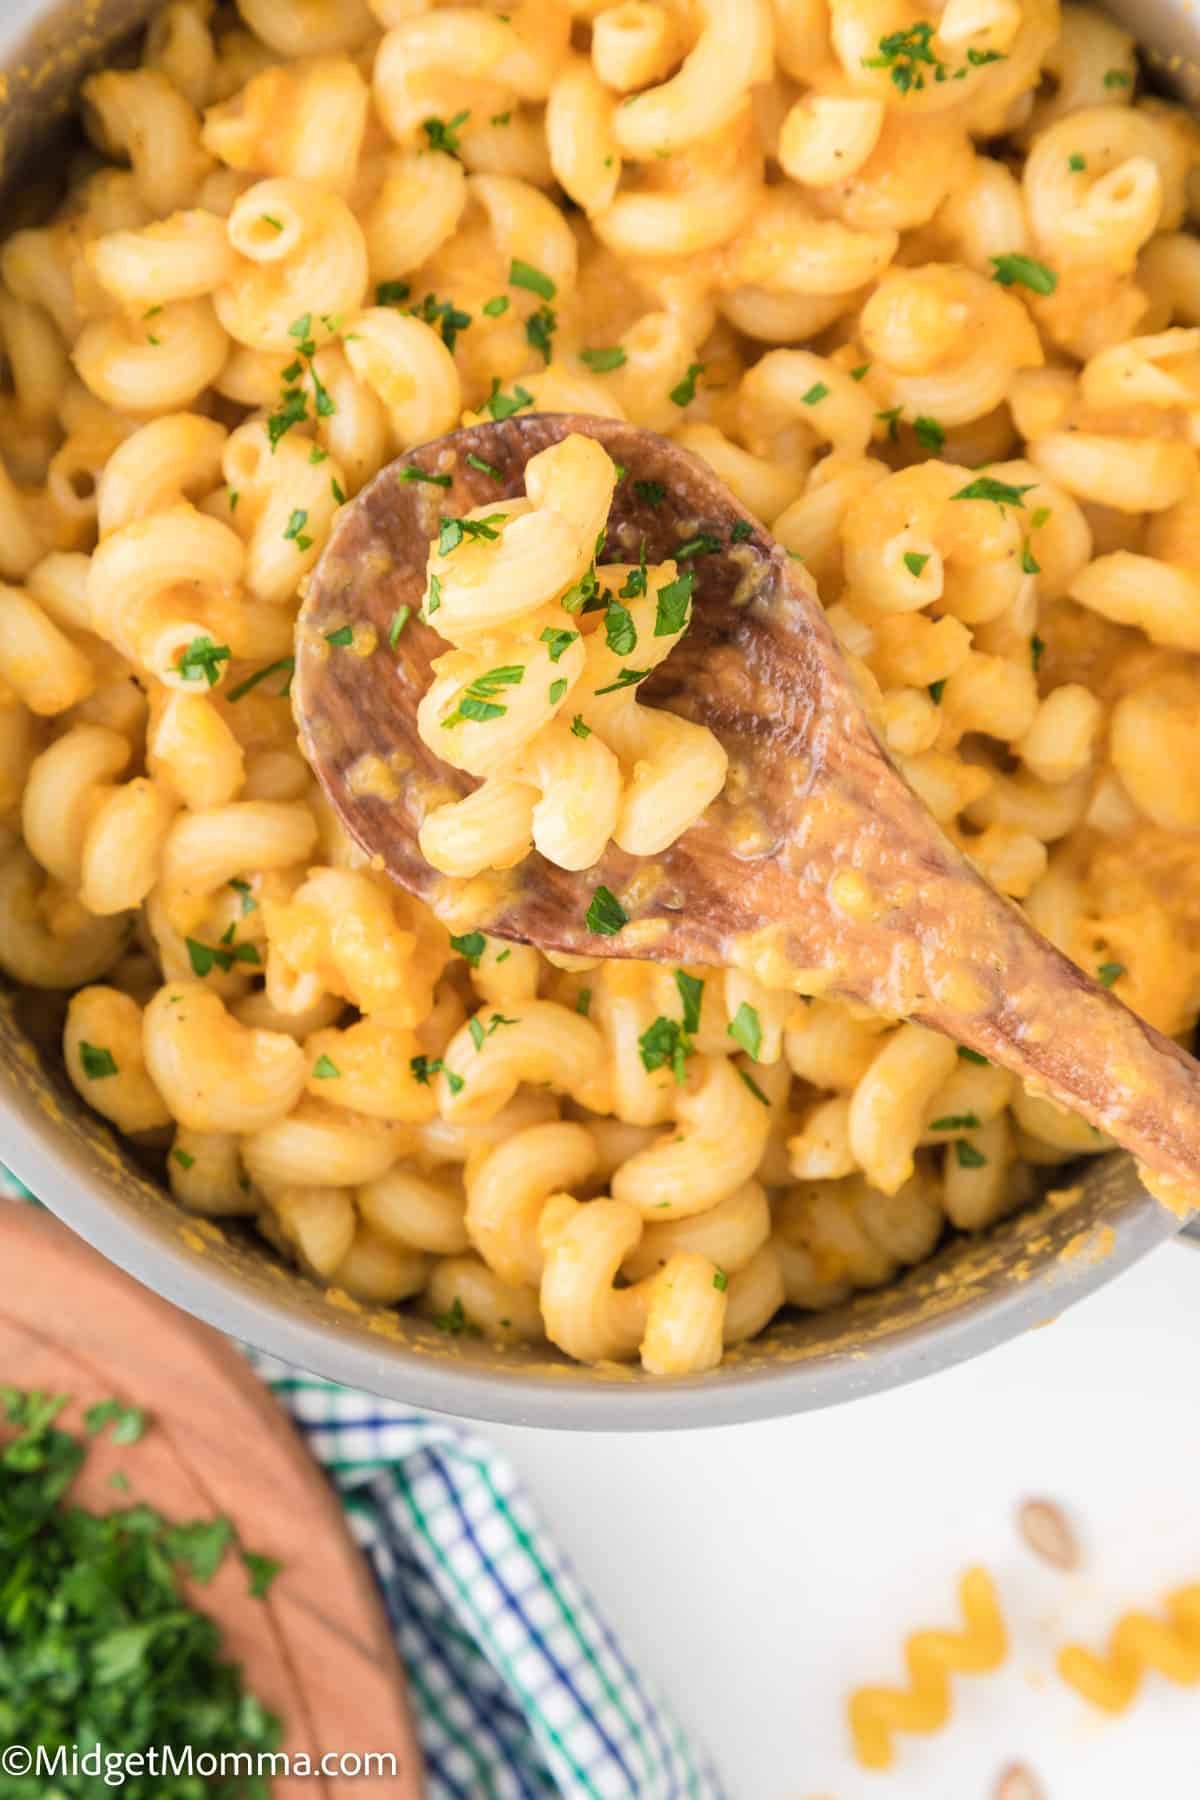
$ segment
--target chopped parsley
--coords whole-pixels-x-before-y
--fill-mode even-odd
[[[499,317],[507,311],[511,303],[508,295],[497,295],[490,298],[482,307],[483,314],[489,317]]]
[[[871,366],[870,361],[855,368],[850,371],[851,378],[857,382],[861,382],[869,371]]]
[[[892,408],[879,411],[874,415],[876,419],[887,424],[888,429],[887,434],[889,441],[896,442],[899,435],[898,428],[902,413],[902,406]]]
[[[493,378],[492,390],[483,407],[495,421],[503,421],[519,411],[534,404],[533,396],[520,384],[515,385],[511,396],[501,393],[499,378]]]
[[[620,590],[620,599],[645,597],[647,591],[647,571],[645,541],[643,537],[640,551],[638,567],[630,570],[624,585]]]
[[[397,608],[393,615],[389,625],[387,639],[389,647],[394,648],[411,614],[411,607],[405,604]]]
[[[468,538],[474,541],[496,541],[501,533],[497,527],[502,527],[506,518],[505,514],[497,513],[478,520],[441,515],[439,523],[438,554],[443,557],[448,556]]]
[[[348,647],[353,641],[353,628],[348,624],[325,634],[325,641],[334,647]]]
[[[988,1158],[963,1138],[957,1138],[955,1142],[954,1148],[959,1167],[966,1169],[979,1168],[987,1165]]]
[[[656,480],[635,480],[633,484],[634,491],[638,498],[650,507],[656,510],[660,506],[666,495],[666,489],[664,484]]]
[[[207,945],[189,937],[184,940],[192,970],[197,977],[203,979],[215,968],[227,973],[239,962],[255,966],[261,966],[261,959],[257,948],[253,943],[245,942],[226,948]]]
[[[939,455],[945,443],[945,431],[938,421],[928,416],[920,415],[913,420],[913,428],[919,444],[924,448]]]
[[[723,547],[721,538],[709,533],[699,533],[676,547],[674,553],[675,560],[688,560],[699,556],[718,553]]]
[[[281,658],[255,672],[229,691],[227,698],[231,702],[237,702],[253,689],[276,673],[286,673],[285,684],[278,692],[276,697],[285,697],[290,693],[292,678],[294,671],[294,657],[289,655]]]
[[[313,1078],[322,1080],[340,1078],[341,1071],[328,1056],[323,1054],[318,1058],[313,1067]]]
[[[1083,172],[1086,168],[1086,161],[1084,156],[1080,153],[1072,153],[1068,159],[1068,169],[1074,173]]]
[[[686,1075],[686,1061],[695,1052],[684,1027],[677,1021],[659,1015],[638,1039],[640,1057],[646,1072],[652,1073],[663,1067],[670,1067],[678,1084],[682,1086]]]
[[[1039,529],[1045,525],[1051,516],[1051,509],[1044,506],[1036,508],[1031,519],[1031,529]]]
[[[557,326],[557,315],[551,307],[543,304],[525,322],[525,335],[530,347],[542,355],[544,363],[549,364],[552,356],[552,338]]]
[[[547,627],[541,632],[539,641],[547,643],[549,658],[552,663],[557,663],[567,648],[580,636],[579,632]]]
[[[652,673],[650,669],[639,670],[631,668],[624,668],[619,673],[617,679],[603,687],[595,690],[595,697],[600,697],[638,684]]]
[[[455,307],[451,300],[440,301],[433,293],[426,294],[420,305],[412,309],[413,315],[432,327],[437,327],[447,349],[452,353],[456,346],[458,334],[469,327],[472,321],[470,314]]]
[[[586,348],[580,351],[580,359],[588,368],[597,373],[609,372],[625,365],[627,358],[625,350],[619,346],[603,348]]]
[[[424,611],[424,616],[429,619],[440,610],[441,602],[441,580],[436,574],[431,574],[428,583],[428,601]]]
[[[604,619],[607,648],[618,656],[629,655],[637,646],[637,630],[630,611],[615,597],[610,597]]]
[[[185,1171],[194,1166],[195,1160],[194,1156],[180,1148],[174,1148],[171,1153],[172,1159]]]
[[[205,680],[209,688],[216,687],[221,675],[219,664],[230,660],[231,652],[229,645],[216,645],[210,636],[197,636],[185,649],[177,666],[177,671],[183,680],[190,682]]]
[[[480,458],[473,452],[468,452],[464,459],[467,465],[497,481],[503,478],[500,470],[490,463]]]
[[[470,1319],[465,1312],[461,1297],[456,1295],[450,1307],[445,1313],[435,1316],[432,1321],[436,1328],[448,1334],[456,1336],[482,1336],[481,1328]]]
[[[946,683],[946,677],[929,684],[927,690],[933,703],[937,706],[941,704]]]
[[[683,378],[670,390],[669,397],[676,406],[684,408],[695,400],[697,378],[703,371],[706,365],[702,362],[694,362],[689,365]]]
[[[1041,572],[1041,567],[1034,557],[1030,543],[1027,538],[1023,544],[1021,560],[1021,568],[1023,573],[1030,575],[1035,575]]]
[[[656,618],[654,634],[657,637],[675,635],[684,630],[687,622],[695,578],[693,572],[687,571],[658,590],[656,596]]]
[[[1126,971],[1126,966],[1118,962],[1106,962],[1097,968],[1097,981],[1106,988],[1111,988],[1114,984]]]
[[[759,1102],[765,1106],[770,1106],[770,1100],[748,1071],[739,1067],[735,1071],[744,1084]]]
[[[576,714],[572,720],[570,730],[573,735],[580,739],[585,739],[592,734],[592,728],[588,726],[581,715]]]
[[[993,279],[1003,286],[1008,287],[1019,284],[1042,296],[1052,295],[1056,290],[1058,282],[1057,274],[1043,263],[1023,254],[1015,253],[990,256],[994,271]]]
[[[375,304],[379,306],[400,306],[410,298],[411,288],[407,282],[396,280],[383,282],[377,285],[375,293]]]
[[[84,1075],[89,1079],[95,1080],[115,1076],[118,1072],[118,1066],[109,1048],[94,1046],[84,1040],[79,1044],[79,1058]]]
[[[975,1114],[969,1113],[945,1116],[931,1121],[929,1130],[953,1132],[980,1129],[981,1122]]]
[[[1106,70],[1103,80],[1103,84],[1106,89],[1120,88],[1132,86],[1133,76],[1127,71],[1116,69]]]
[[[931,49],[935,28],[929,21],[919,21],[913,25],[879,37],[877,55],[860,59],[865,67],[887,70],[893,84],[902,95],[921,90],[926,86],[926,69],[937,83],[946,80],[946,65]]]
[[[452,484],[452,476],[447,473],[430,473],[414,464],[408,464],[399,472],[399,480],[405,483],[423,483],[448,489]]]
[[[519,685],[523,679],[525,665],[508,665],[495,668],[476,678],[463,689],[457,706],[442,722],[443,729],[450,729],[464,721],[485,722],[506,715],[508,708],[495,702],[495,695],[506,687]]]
[[[606,886],[600,885],[595,890],[586,914],[586,923],[589,930],[598,935],[615,936],[628,922],[628,915],[615,896]]]
[[[428,140],[428,149],[439,151],[457,157],[461,148],[457,132],[470,116],[469,110],[462,110],[446,122],[434,116],[423,121],[423,128]]]
[[[827,385],[822,382],[816,382],[802,395],[802,403],[807,406],[814,406],[828,396],[830,390]]]
[[[919,578],[924,568],[930,559],[928,554],[917,553],[910,551],[905,552],[902,559],[907,570],[915,578]]]
[[[699,1029],[703,994],[705,984],[703,980],[692,976],[682,969],[676,969],[674,978],[677,990],[680,996],[683,1012],[683,1030],[692,1035]]]
[[[728,1287],[728,1274],[722,1269],[718,1267],[714,1269],[712,1285],[719,1292],[725,1292]]]
[[[592,995],[592,988],[582,988],[576,997],[575,1012],[582,1017],[589,1017]]]
[[[559,678],[550,685],[548,692],[549,701],[551,705],[557,705],[566,694],[569,684],[566,678]]]
[[[734,524],[731,530],[730,537],[730,543],[738,543],[750,540],[753,535],[753,528],[749,522],[743,519],[738,519]]]
[[[962,1060],[968,1063],[979,1066],[989,1066],[988,1058],[970,1047],[959,1044],[956,1048],[956,1055]]]
[[[444,1073],[451,1095],[457,1095],[465,1085],[464,1079],[445,1065],[442,1059],[431,1059],[424,1055],[418,1055],[410,1059],[410,1069],[415,1080],[421,1085],[429,1086],[437,1073]]]
[[[529,291],[546,301],[554,299],[557,292],[556,283],[546,274],[522,259],[513,258],[510,265],[509,276],[509,285]]]
[[[481,1049],[486,1039],[494,1034],[496,1030],[503,1026],[510,1026],[516,1024],[517,1020],[505,1017],[494,1011],[485,1027],[478,1015],[468,1020],[468,1029],[477,1053]]]
[[[600,599],[599,581],[593,564],[579,582],[575,583],[564,592],[559,603],[564,611],[572,614],[597,610],[607,602]]]
[[[749,1054],[754,1061],[758,1061],[762,1040],[762,1030],[758,1010],[743,1001],[739,1006],[732,1020],[727,1027],[727,1034],[737,1042],[741,1048]]]
[[[312,547],[313,539],[303,533],[308,519],[308,511],[301,509],[294,509],[290,515],[287,527],[283,534],[284,541],[294,541],[299,552],[304,552]]]
[[[1034,672],[1037,673],[1046,647],[1044,642],[1037,633],[1031,635],[1030,644],[1031,663]]]
[[[1023,509],[1023,496],[1032,490],[1037,483],[1015,486],[988,476],[981,476],[949,497],[953,500],[976,500],[992,502],[1003,508],[1008,505]]]
[[[472,969],[478,969],[486,947],[486,937],[481,931],[475,931],[459,936],[450,935],[451,948],[466,959]]]

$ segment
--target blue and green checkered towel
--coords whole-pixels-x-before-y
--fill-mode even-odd
[[[608,1626],[540,1520],[511,1467],[483,1438],[458,1425],[312,1377],[256,1353],[252,1361],[288,1410],[341,1495],[354,1534],[374,1570],[408,1675],[431,1800],[685,1800],[722,1800],[718,1778],[631,1665]],[[27,1193],[0,1165],[0,1196]]]

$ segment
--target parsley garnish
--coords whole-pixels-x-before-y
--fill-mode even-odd
[[[730,543],[738,543],[750,540],[753,535],[753,528],[747,520],[739,519],[734,524],[731,530],[730,537]]]
[[[946,677],[931,683],[928,687],[928,692],[932,701],[936,706],[941,704],[946,683]]]
[[[689,365],[685,375],[670,391],[669,397],[674,404],[681,408],[688,406],[695,398],[697,377],[703,372],[706,365],[702,362],[694,362]]]
[[[425,618],[430,618],[440,610],[441,602],[441,585],[440,578],[435,574],[431,574],[428,583],[428,600],[424,613]]]
[[[219,664],[230,659],[231,651],[229,645],[216,645],[210,636],[201,636],[193,639],[184,651],[177,666],[178,673],[186,682],[205,680],[210,688],[216,686],[220,679]]]
[[[557,705],[566,694],[569,684],[566,678],[560,678],[551,684],[548,691],[550,705]]]
[[[592,734],[592,728],[586,724],[581,715],[576,714],[573,719],[570,728],[572,735],[584,740]]]
[[[118,1071],[118,1066],[110,1050],[104,1047],[96,1047],[85,1041],[81,1041],[79,1048],[79,1058],[84,1075],[89,1079],[101,1079],[116,1075]]]
[[[455,1296],[451,1306],[445,1313],[435,1316],[432,1321],[436,1328],[451,1335],[482,1336],[481,1328],[466,1316],[461,1297]]]
[[[813,406],[828,396],[830,390],[827,385],[822,382],[816,382],[808,389],[802,397],[802,403],[807,406]]]
[[[609,372],[625,365],[627,358],[625,350],[619,346],[607,348],[586,348],[580,351],[580,359],[591,370],[598,373]]]
[[[503,315],[508,309],[511,303],[508,295],[496,295],[485,302],[481,310],[487,317],[497,317]]]
[[[428,139],[429,150],[439,151],[455,156],[459,155],[460,145],[457,132],[469,117],[469,109],[456,114],[447,122],[433,116],[423,121],[423,128]]]
[[[1002,508],[1007,505],[1023,508],[1023,495],[1032,490],[1036,483],[1019,486],[1008,484],[988,476],[981,476],[950,497],[953,500],[979,500],[993,502]]]
[[[285,656],[255,672],[229,691],[227,698],[231,702],[236,702],[261,683],[276,673],[286,672],[287,679],[276,697],[285,697],[290,693],[292,677],[294,672],[294,656]]]
[[[353,641],[353,628],[348,624],[325,634],[325,641],[334,647],[348,647]]]
[[[1031,636],[1030,643],[1031,662],[1033,671],[1037,673],[1046,647],[1044,641],[1036,633]]]
[[[898,406],[893,408],[880,411],[875,414],[875,418],[882,422],[886,422],[888,427],[888,439],[893,442],[898,441],[898,426],[903,408]]]
[[[1097,981],[1106,988],[1111,988],[1120,976],[1126,973],[1126,967],[1121,962],[1106,962],[1097,968]]]
[[[956,1050],[957,1056],[963,1061],[980,1066],[989,1066],[988,1058],[975,1050],[963,1045],[957,1045]]]
[[[596,935],[616,936],[628,921],[628,915],[615,896],[606,886],[600,885],[595,890],[586,914],[586,925]]]
[[[552,337],[557,325],[557,315],[550,306],[542,305],[525,322],[525,332],[527,341],[532,348],[541,354],[545,363],[549,365],[552,355]]]
[[[904,553],[903,560],[905,567],[914,578],[919,578],[924,568],[930,559],[928,554],[917,553],[909,551]]]
[[[473,452],[468,452],[464,460],[469,466],[497,481],[503,478],[500,470],[493,465],[480,458]]]
[[[913,422],[913,428],[919,444],[924,448],[936,454],[940,453],[945,443],[945,432],[939,422],[930,417],[921,415],[916,417]]]
[[[602,688],[595,690],[595,697],[600,697],[636,685],[649,676],[652,671],[648,669],[640,670],[625,668],[620,671],[616,680]]]
[[[1004,287],[1020,284],[1043,296],[1049,296],[1055,292],[1058,282],[1057,274],[1044,264],[1023,254],[1016,253],[990,256],[994,271],[993,279]]]
[[[389,625],[387,642],[393,649],[411,614],[411,609],[409,605],[405,604],[399,607],[393,615]]]
[[[770,1106],[770,1100],[753,1078],[747,1071],[739,1067],[735,1071],[745,1085],[759,1102],[765,1106]]]
[[[455,307],[452,301],[439,301],[434,294],[427,294],[419,307],[412,308],[413,315],[431,326],[437,326],[446,348],[453,353],[459,333],[471,325],[471,315]]]
[[[1086,167],[1086,161],[1084,156],[1080,153],[1072,153],[1068,159],[1068,167],[1071,172],[1083,172]]]
[[[315,1079],[327,1079],[340,1078],[341,1071],[328,1056],[323,1054],[317,1059],[312,1072]]]
[[[172,1159],[185,1171],[194,1166],[195,1158],[189,1153],[179,1148],[174,1148],[171,1153]]]
[[[677,1084],[682,1085],[686,1075],[685,1063],[694,1051],[685,1028],[678,1022],[659,1015],[638,1039],[640,1057],[646,1072],[654,1072],[663,1066],[671,1066]]]
[[[1023,543],[1021,562],[1022,572],[1029,575],[1035,575],[1041,572],[1041,568],[1033,554],[1029,540],[1027,539]]]
[[[504,525],[506,514],[496,513],[479,520],[441,516],[438,543],[438,554],[443,557],[449,556],[466,538],[476,541],[495,541],[501,534],[496,527]]]
[[[743,1001],[739,1006],[732,1021],[727,1025],[727,1034],[735,1040],[755,1061],[759,1060],[762,1038],[761,1022],[757,1010]]]
[[[581,635],[577,632],[547,627],[541,632],[539,641],[547,643],[549,659],[553,663],[557,663],[566,649]]]
[[[988,1158],[961,1137],[955,1140],[955,1152],[959,1166],[965,1169],[982,1167],[987,1164]]]
[[[414,464],[408,464],[399,472],[399,480],[405,483],[423,483],[448,489],[452,484],[452,476],[447,473],[430,473]]]
[[[483,407],[495,421],[502,421],[510,417],[516,412],[534,404],[533,397],[521,384],[514,385],[512,397],[501,393],[499,379],[493,378],[492,390]]]
[[[546,274],[519,258],[512,258],[508,279],[510,286],[519,287],[535,294],[545,301],[554,300],[557,290],[555,282]]]
[[[920,21],[911,26],[882,36],[878,42],[878,56],[861,58],[864,67],[887,69],[892,82],[902,95],[923,89],[926,83],[925,69],[932,70],[934,80],[940,82],[946,80],[946,66],[930,47],[935,27],[927,21]]]
[[[476,678],[464,688],[457,706],[442,722],[443,728],[450,729],[464,721],[485,722],[507,714],[507,707],[495,703],[494,696],[505,687],[519,685],[524,676],[524,665],[508,665],[495,668]]]
[[[719,1292],[725,1292],[728,1287],[728,1274],[722,1269],[718,1267],[714,1269],[712,1286]]]
[[[410,1059],[410,1069],[416,1081],[421,1085],[430,1085],[433,1077],[439,1073],[444,1073],[451,1095],[457,1095],[465,1085],[463,1078],[446,1066],[441,1058],[431,1059],[424,1055],[419,1055]]]
[[[583,987],[579,992],[576,998],[575,1010],[577,1014],[586,1018],[589,1014],[592,996],[592,989]]]
[[[287,527],[283,533],[284,541],[295,541],[298,551],[303,552],[312,547],[313,539],[302,533],[308,519],[308,511],[301,509],[292,510]]]
[[[674,976],[676,987],[680,997],[683,1010],[683,1029],[690,1035],[699,1030],[703,992],[705,984],[703,980],[692,976],[682,969],[677,969]]]
[[[466,959],[472,969],[478,969],[486,947],[486,937],[481,931],[475,931],[459,936],[450,935],[450,943],[452,948]]]
[[[636,627],[629,609],[623,606],[617,598],[610,597],[604,619],[607,648],[618,656],[628,655],[636,648],[637,640]]]
[[[723,547],[721,538],[708,533],[700,533],[676,546],[674,556],[676,560],[688,560],[699,556],[718,553]]]
[[[1103,85],[1107,89],[1132,86],[1133,77],[1129,72],[1117,69],[1110,69],[1104,74]]]
[[[929,1129],[935,1131],[962,1131],[980,1129],[981,1122],[977,1116],[970,1112],[957,1115],[948,1115],[931,1121]]]
[[[259,967],[261,960],[257,947],[249,941],[237,944],[228,949],[204,944],[189,937],[184,939],[192,969],[197,977],[203,979],[215,968],[225,972],[231,971],[235,963],[240,962]]]
[[[633,486],[635,494],[647,505],[656,510],[661,504],[666,494],[665,484],[655,480],[635,480]]]
[[[397,280],[378,283],[375,293],[375,304],[381,306],[393,305],[400,306],[411,297],[411,286],[406,282]]]
[[[654,636],[676,635],[686,627],[695,576],[689,571],[678,576],[675,580],[659,589],[656,595],[657,610]]]

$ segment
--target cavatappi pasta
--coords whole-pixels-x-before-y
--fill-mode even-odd
[[[1168,1034],[1189,1033],[1200,1005],[1200,252],[1190,231],[1200,138],[1186,113],[1140,92],[1132,40],[1097,12],[1048,0],[661,0],[499,0],[486,5],[177,0],[136,61],[90,76],[64,191],[29,209],[0,252],[0,966],[16,983],[68,993],[65,1064],[84,1098],[164,1164],[181,1207],[250,1220],[311,1277],[376,1303],[413,1300],[447,1329],[679,1374],[709,1368],[785,1305],[828,1308],[927,1256],[947,1226],[983,1227],[1028,1196],[1039,1171],[1107,1146],[1077,1121],[921,1027],[764,990],[740,974],[617,962],[565,969],[525,948],[446,928],[367,867],[330,817],[298,752],[287,696],[298,593],[340,508],[387,460],[464,422],[545,408],[623,417],[686,443],[808,568],[892,756],[947,832],[1053,941]],[[718,752],[594,677],[634,665],[563,598],[603,521],[606,459],[576,440],[549,455],[499,530],[434,552],[454,695],[518,657],[479,661],[480,632],[537,641],[538,679],[500,685],[508,713],[447,732],[440,675],[429,728],[486,778],[486,802],[432,814],[425,849],[437,866],[482,869],[536,847],[573,868],[607,838],[645,852],[683,828],[724,776]],[[640,648],[670,649],[647,623],[682,577],[667,566],[615,571]],[[524,534],[538,582],[481,582],[465,607],[455,571],[500,561]],[[385,646],[347,626],[347,653],[386,654]],[[566,519],[560,566],[543,528]],[[561,799],[578,779],[588,816]]]
[[[612,839],[631,854],[652,856],[675,842],[723,787],[728,756],[710,730],[638,702],[637,689],[688,628],[693,574],[675,564],[596,567],[617,476],[616,466],[598,442],[574,434],[531,459],[526,468],[526,498],[457,518],[444,515],[431,549],[422,616],[456,647],[437,659],[417,716],[421,736],[442,760],[482,779],[471,796],[433,809],[420,828],[420,847],[431,865],[455,877],[511,867],[533,848],[563,869],[591,868]]]

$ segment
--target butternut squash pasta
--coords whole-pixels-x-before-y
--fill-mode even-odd
[[[462,6],[383,0],[169,0],[137,56],[83,83],[83,141],[0,250],[0,967],[14,983],[68,995],[63,1055],[78,1093],[163,1168],[180,1207],[213,1219],[246,1217],[307,1275],[368,1303],[414,1302],[446,1330],[674,1376],[708,1370],[787,1305],[826,1309],[928,1257],[947,1228],[980,1229],[1029,1198],[1040,1172],[1109,1147],[1093,1130],[936,1033],[830,999],[774,993],[739,971],[571,961],[445,925],[378,874],[337,825],[299,753],[288,699],[297,600],[340,508],[389,460],[462,424],[533,409],[626,418],[694,450],[810,572],[892,757],[946,832],[1052,941],[1167,1034],[1190,1034],[1200,1007],[1200,246],[1190,232],[1200,134],[1185,112],[1141,91],[1132,39],[1090,7],[1041,0],[506,0]],[[421,713],[425,740],[484,785],[427,818],[421,846],[437,869],[468,875],[539,852],[568,869],[587,867],[609,841],[649,856],[686,830],[726,781],[724,753],[708,732],[637,702],[637,682],[686,627],[690,584],[680,564],[607,566],[598,606],[586,586],[614,475],[596,444],[573,437],[530,464],[526,498],[443,524],[431,550],[425,609],[450,644]],[[350,623],[342,640],[363,656],[389,649]]]

